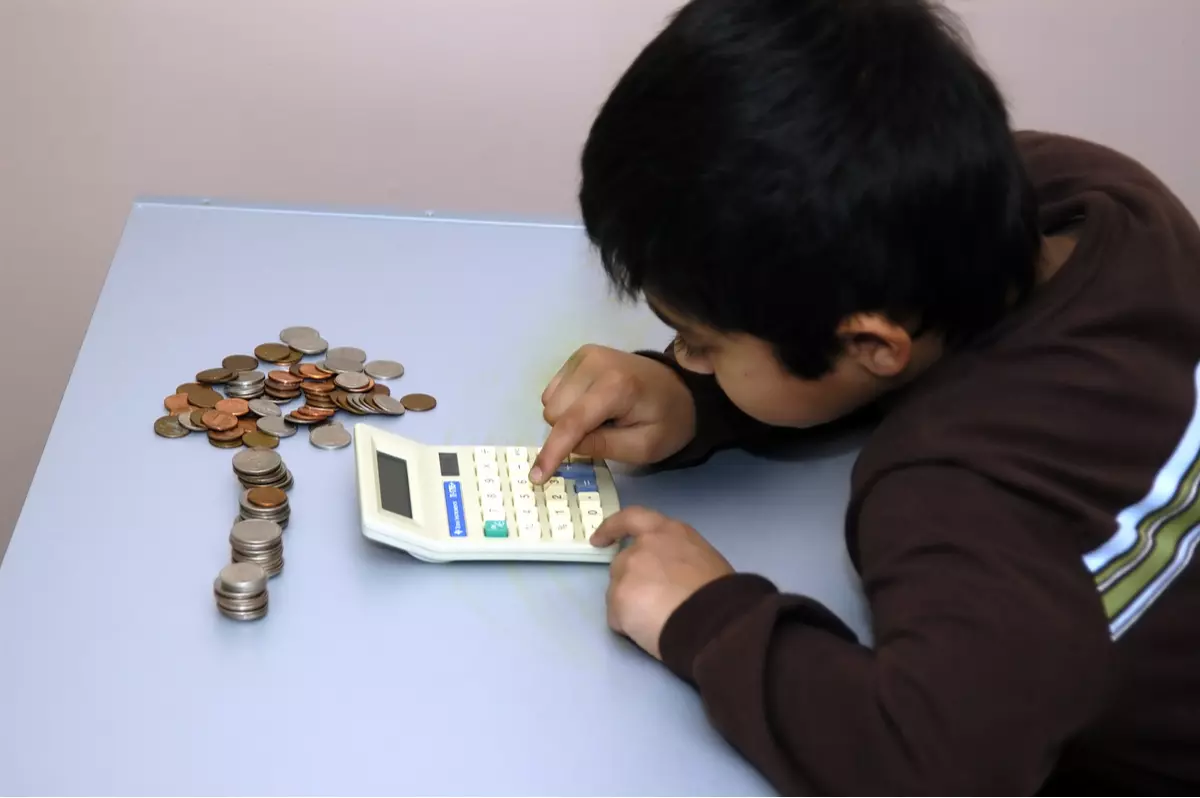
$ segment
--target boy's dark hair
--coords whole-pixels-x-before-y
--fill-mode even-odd
[[[581,209],[586,229],[614,283],[629,297],[645,293],[687,317],[726,332],[745,332],[772,343],[786,368],[805,379],[827,372],[840,349],[835,327],[854,312],[879,312],[894,321],[939,330],[950,343],[961,342],[994,324],[1033,284],[1040,239],[1035,198],[1020,160],[1001,93],[962,43],[944,10],[924,0],[692,0],[630,65],[595,120],[582,155]]]

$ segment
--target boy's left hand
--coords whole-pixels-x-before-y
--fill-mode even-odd
[[[702,586],[733,571],[732,566],[692,527],[642,507],[632,507],[620,511],[604,521],[591,538],[592,545],[603,547],[630,537],[631,543],[616,556],[611,565],[607,602],[608,623],[613,630],[628,637],[660,661],[659,639],[664,626],[674,611]]]

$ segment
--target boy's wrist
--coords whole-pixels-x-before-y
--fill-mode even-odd
[[[699,589],[674,611],[665,624],[659,639],[659,650],[663,663],[680,678],[694,683],[693,669],[695,661],[710,643],[718,638],[728,626],[767,598],[778,593],[776,586],[764,577],[749,573],[733,573],[708,583]]]

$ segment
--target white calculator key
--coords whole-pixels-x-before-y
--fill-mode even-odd
[[[502,493],[502,483],[498,476],[483,477],[479,481],[480,490],[485,493]]]
[[[551,537],[556,541],[569,541],[574,539],[575,535],[575,528],[569,519],[567,520],[561,520],[551,523]]]
[[[565,504],[548,505],[547,511],[549,519],[552,524],[557,521],[563,520],[570,521],[571,515],[569,507]]]
[[[508,461],[508,470],[510,477],[522,477],[527,478],[531,469],[530,463],[523,461]]]
[[[505,521],[507,517],[503,506],[485,506],[483,508],[483,518],[485,522],[492,521]]]
[[[585,515],[582,522],[582,527],[586,538],[590,538],[600,526],[602,521]]]
[[[542,528],[540,524],[536,521],[519,521],[517,526],[518,538],[525,540],[539,540],[542,536]]]
[[[531,491],[521,491],[513,493],[513,503],[515,508],[536,508],[536,495]]]
[[[565,490],[552,491],[548,490],[545,493],[545,498],[548,506],[552,503],[560,503],[565,505],[568,501],[568,495]]]
[[[527,447],[506,447],[505,456],[507,463],[511,466],[516,463],[520,463],[527,466],[529,462],[529,453]]]
[[[496,452],[494,447],[488,446],[475,448],[475,460],[477,464],[490,463],[495,463],[496,459]]]
[[[503,494],[498,490],[493,491],[485,491],[481,494],[480,503],[485,506],[492,505],[496,505],[503,506]]]
[[[577,500],[581,508],[587,505],[594,505],[598,507],[601,503],[600,493],[592,491],[584,491],[576,494]]]
[[[600,525],[604,519],[603,512],[599,505],[581,505],[580,510],[582,520],[585,526],[592,522],[596,526]]]
[[[539,524],[539,512],[535,506],[528,506],[526,507],[520,507],[516,508],[515,513],[518,524],[529,523]]]
[[[540,448],[529,447],[528,452],[528,458],[530,465],[536,460],[537,456],[540,452]]]
[[[493,462],[482,462],[477,467],[477,475],[479,479],[494,478],[498,479],[500,475],[499,466]]]
[[[545,481],[543,486],[545,491],[548,493],[552,491],[566,491],[566,482],[564,478],[560,477],[551,477]]]
[[[520,477],[514,477],[509,480],[511,491],[514,493],[528,493],[532,495],[535,488],[526,475]]]

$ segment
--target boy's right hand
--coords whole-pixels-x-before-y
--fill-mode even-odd
[[[571,452],[636,465],[655,463],[683,449],[695,436],[695,406],[692,394],[680,376],[670,367],[649,357],[597,345],[586,345],[573,354],[542,393],[545,420],[553,427],[531,469],[530,480],[538,484],[550,477]]]

